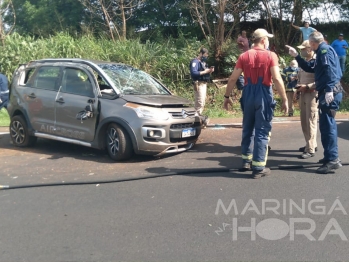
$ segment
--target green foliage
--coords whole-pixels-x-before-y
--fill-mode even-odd
[[[188,40],[183,34],[177,39],[169,38],[161,43],[156,43],[148,41],[143,44],[138,40],[127,40],[114,42],[106,38],[101,37],[97,38],[87,35],[78,38],[74,38],[67,33],[59,33],[53,36],[46,38],[35,38],[31,36],[23,36],[15,33],[8,36],[5,40],[5,45],[0,47],[0,63],[2,67],[2,71],[10,80],[14,70],[21,64],[34,60],[46,58],[81,58],[110,61],[118,62],[128,64],[141,69],[151,74],[160,80],[176,94],[186,95],[188,89],[191,85],[189,69],[189,61],[197,55],[199,48],[205,44],[193,38]]]
[[[5,40],[5,45],[0,47],[0,61],[2,72],[11,80],[12,74],[19,64],[27,63],[32,60],[47,58],[81,58],[110,61],[118,62],[128,64],[141,69],[149,73],[164,83],[174,94],[194,100],[189,68],[189,63],[198,53],[199,49],[203,46],[207,46],[207,43],[198,40],[182,33],[175,39],[170,37],[159,43],[147,41],[143,43],[139,40],[127,40],[114,42],[104,37],[96,38],[90,35],[86,35],[78,38],[74,38],[66,33],[59,33],[53,36],[46,38],[36,38],[29,36],[23,36],[15,33],[8,36]],[[222,117],[241,116],[240,106],[238,100],[241,94],[240,91],[234,90],[233,98],[234,106],[231,111],[227,112],[222,108],[225,88],[218,88],[213,84],[209,84],[207,95],[207,105],[204,111],[211,117]],[[222,67],[225,72],[227,77],[231,72],[238,55],[236,44],[229,42],[224,45],[223,52],[225,58]],[[344,78],[349,80],[349,74],[346,74]],[[286,55],[284,60],[289,60]]]
[[[81,26],[84,15],[84,9],[82,5],[79,1],[75,0],[12,0],[14,11],[12,8],[4,14],[4,19],[7,24],[16,24],[15,31],[24,34],[29,34],[37,36],[45,36],[45,37],[60,31],[68,31],[72,33],[81,32]],[[15,22],[14,19],[14,13],[15,15]]]
[[[340,110],[338,111],[343,112],[349,112],[349,99],[347,98],[348,99],[343,99],[340,105]]]
[[[3,107],[0,111],[0,127],[3,126],[9,126],[10,122],[10,119],[6,109],[4,108]]]
[[[238,47],[236,42],[229,39],[222,47],[223,60],[222,65],[223,71],[222,69],[223,75],[224,76],[229,76],[232,72],[239,56],[241,52]]]

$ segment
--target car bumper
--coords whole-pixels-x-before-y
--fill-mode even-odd
[[[134,132],[142,135],[137,138],[137,149],[135,149],[136,153],[141,154],[154,155],[158,156],[166,154],[171,154],[176,153],[183,152],[192,148],[195,144],[201,132],[201,127],[199,122],[192,123],[179,123],[171,124],[170,126],[166,125],[151,125],[143,124],[139,129],[140,132]]]

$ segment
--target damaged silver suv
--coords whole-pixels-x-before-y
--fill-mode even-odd
[[[15,146],[23,147],[33,145],[38,137],[57,140],[100,149],[107,149],[109,156],[116,161],[129,159],[133,153],[139,154],[158,155],[181,152],[189,149],[195,144],[201,131],[200,119],[196,114],[191,101],[174,95],[163,85],[147,73],[127,65],[109,62],[85,60],[81,59],[45,59],[30,62],[19,66],[14,73],[10,89],[10,98],[8,109],[11,121],[10,126],[10,134],[12,141]]]

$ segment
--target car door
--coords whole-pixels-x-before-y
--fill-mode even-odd
[[[28,116],[33,128],[38,131],[45,133],[50,133],[54,132],[55,110],[55,98],[57,94],[58,86],[61,70],[60,66],[42,66],[36,70],[34,74],[26,84],[25,89],[24,100],[26,104],[27,108],[27,112]]]
[[[62,77],[58,93],[55,101],[56,105],[56,112],[55,116],[57,128],[56,132],[62,136],[90,142],[94,139],[97,117],[98,99],[96,93],[96,83],[95,78],[92,72],[83,67],[63,67]],[[84,118],[84,113],[88,112],[88,117]]]

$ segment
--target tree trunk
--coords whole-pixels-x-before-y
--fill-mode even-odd
[[[298,26],[302,26],[302,15],[303,11],[302,4],[302,0],[295,0],[294,9],[295,16],[295,20],[294,24]],[[302,42],[302,34],[300,34],[299,41],[300,42]]]
[[[120,9],[121,13],[122,29],[122,35],[121,33],[122,40],[126,40],[126,32],[127,34],[126,22],[125,9],[124,0],[120,0]]]

